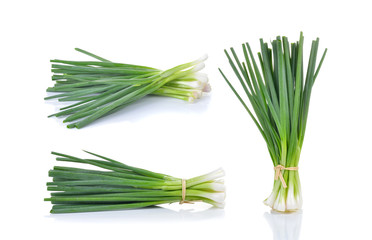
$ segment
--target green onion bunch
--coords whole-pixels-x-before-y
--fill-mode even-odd
[[[49,172],[49,176],[53,178],[52,182],[47,182],[47,189],[52,192],[50,197],[43,200],[50,201],[53,205],[51,213],[68,213],[118,210],[139,208],[174,202],[187,203],[201,201],[220,208],[224,207],[225,192],[225,188],[223,180],[224,171],[219,169],[210,173],[186,180],[130,166],[106,157],[89,152],[86,152],[100,159],[83,159],[59,153],[53,152],[51,153],[57,156],[56,161],[61,161],[92,165],[100,169],[94,170],[61,166],[56,166]]]
[[[143,66],[113,62],[83,50],[76,48],[75,50],[97,59],[94,61],[81,61],[51,60],[52,67],[54,86],[47,88],[47,92],[53,92],[54,94],[45,98],[47,100],[56,98],[61,102],[73,102],[69,105],[61,108],[59,112],[48,116],[64,117],[64,122],[68,123],[67,128],[81,128],[100,118],[115,112],[136,101],[150,94],[171,97],[191,102],[201,97],[204,92],[210,92],[210,87],[206,74],[198,72],[204,68],[204,61],[208,58],[206,56],[194,61],[174,67],[165,71],[154,68]]]
[[[240,60],[233,48],[231,48],[232,57],[225,49],[226,56],[252,107],[248,107],[247,101],[240,96],[223,72],[219,69],[220,73],[253,120],[266,142],[269,153],[276,171],[276,178],[271,195],[264,202],[276,211],[294,211],[301,209],[302,203],[301,189],[298,171],[298,165],[301,151],[303,144],[312,89],[326,54],[327,48],[324,52],[318,65],[317,58],[319,39],[312,41],[309,59],[307,65],[307,69],[304,69],[303,52],[304,38],[301,32],[299,41],[289,44],[287,37],[278,37],[269,44],[260,39],[261,52],[258,53],[258,64],[256,61],[249,44],[241,44],[244,56],[244,61]]]

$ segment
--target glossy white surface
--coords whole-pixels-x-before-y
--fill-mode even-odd
[[[1,153],[0,196],[2,223],[0,239],[164,239],[302,239],[372,239],[371,180],[372,159],[371,154],[371,97],[372,81],[370,72],[372,51],[369,42],[372,37],[370,8],[367,1],[310,1],[306,3],[294,1],[92,1],[14,1],[0,3],[1,36],[0,40],[1,92],[0,97]],[[300,173],[304,203],[302,213],[291,215],[275,215],[261,202],[270,194],[274,174],[265,143],[251,120],[217,72],[217,67],[221,67],[229,77],[236,83],[222,49],[234,46],[238,52],[241,43],[249,41],[257,53],[259,38],[272,39],[279,34],[286,34],[292,42],[297,40],[301,29],[304,33],[307,53],[312,39],[320,36],[320,50],[328,47],[329,51],[313,91],[306,135],[300,163]],[[81,149],[92,151],[136,166],[187,178],[222,167],[226,170],[227,199],[225,209],[210,209],[204,204],[182,205],[174,204],[159,208],[96,213],[49,215],[50,204],[42,201],[48,194],[46,190],[47,171],[56,164],[50,150],[83,156]],[[208,52],[205,72],[209,75],[213,91],[199,101],[192,104],[173,99],[148,97],[117,113],[80,130],[68,130],[59,119],[45,117],[57,110],[58,103],[44,102],[45,89],[51,85],[49,60],[55,58],[77,60],[87,59],[72,49],[79,47],[115,61],[141,64],[164,69],[195,59]]]

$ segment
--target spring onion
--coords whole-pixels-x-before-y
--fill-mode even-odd
[[[312,89],[326,54],[326,48],[318,65],[316,63],[319,39],[312,41],[311,49],[305,78],[303,64],[303,50],[304,38],[301,32],[299,41],[289,45],[287,37],[278,37],[271,42],[271,49],[269,44],[260,39],[261,52],[258,53],[259,63],[256,62],[249,44],[242,44],[245,62],[240,61],[234,49],[231,48],[232,58],[226,49],[225,54],[251,105],[250,109],[220,68],[220,73],[253,120],[266,142],[268,150],[276,172],[272,194],[263,202],[275,210],[283,212],[300,210],[302,206],[302,197],[298,169],[300,154],[303,144]]]
[[[51,153],[57,156],[55,160],[60,161],[87,164],[100,168],[99,170],[95,170],[60,166],[56,166],[49,172],[49,176],[53,178],[52,182],[47,182],[47,190],[51,192],[51,196],[43,200],[50,201],[53,205],[51,213],[66,213],[119,210],[145,207],[174,202],[187,203],[201,201],[212,205],[219,208],[224,207],[225,192],[225,188],[223,180],[224,172],[221,168],[210,173],[185,180],[167,175],[146,170],[130,166],[106,157],[86,151],[86,152],[100,159],[83,159],[60,153],[54,152]]]
[[[60,109],[60,111],[49,116],[64,117],[64,122],[68,123],[67,128],[81,128],[100,118],[115,112],[136,101],[150,94],[171,97],[191,102],[201,97],[204,92],[210,92],[210,87],[206,74],[198,72],[204,68],[204,62],[208,56],[204,56],[198,60],[176,66],[165,71],[149,67],[136,65],[112,62],[108,60],[78,48],[74,49],[99,61],[81,61],[51,60],[52,67],[54,86],[47,88],[47,92],[52,92],[56,94],[44,98],[47,100],[56,98],[61,102],[73,102],[73,103]]]

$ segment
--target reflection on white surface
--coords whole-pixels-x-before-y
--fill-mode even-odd
[[[211,100],[210,94],[206,94],[202,98],[197,100],[193,103],[186,102],[181,100],[167,97],[163,97],[150,95],[138,101],[134,102],[126,107],[112,114],[108,117],[106,117],[99,119],[91,125],[98,123],[106,124],[125,121],[128,122],[137,122],[144,119],[152,117],[152,116],[172,114],[173,116],[190,114],[195,115],[202,113],[206,111]]]
[[[273,211],[269,212],[271,213],[266,212],[264,215],[265,218],[269,224],[271,229],[273,233],[273,239],[276,240],[299,240],[301,226],[302,218],[302,211],[291,213],[280,213]]]
[[[187,221],[198,221],[224,217],[224,209],[220,209],[212,207],[199,206],[195,208],[192,206],[171,206],[179,204],[173,204],[162,207],[157,207],[157,206],[145,208],[128,210],[84,213],[51,214],[47,217],[57,221],[76,222],[107,222],[124,223],[129,222],[133,223],[138,222],[153,222],[151,223],[162,222]]]

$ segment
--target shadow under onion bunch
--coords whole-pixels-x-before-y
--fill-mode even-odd
[[[174,202],[186,203],[197,201],[201,201],[220,208],[224,207],[225,191],[224,181],[220,178],[224,176],[224,171],[219,169],[207,174],[185,180],[168,175],[157,173],[127,165],[109,158],[85,151],[100,159],[84,159],[71,156],[64,154],[53,152],[51,153],[57,156],[56,160],[61,161],[79,163],[92,165],[101,169],[95,170],[58,166],[49,171],[49,175],[54,181],[46,183],[48,191],[52,191],[51,197],[43,199],[46,201],[50,201],[53,205],[51,213],[63,213],[86,212],[130,209],[139,208]]]
[[[207,58],[206,55],[195,61],[179,65],[168,70],[164,71],[150,67],[112,62],[103,58],[83,50],[76,48],[75,50],[97,59],[99,61],[79,61],[51,60],[53,73],[52,80],[56,82],[53,87],[48,87],[47,92],[54,92],[58,94],[46,97],[45,100],[56,98],[62,102],[73,102],[71,105],[61,108],[59,112],[48,116],[65,117],[64,122],[71,123],[66,126],[69,128],[81,128],[102,117],[117,111],[134,102],[150,94],[171,97],[191,102],[201,97],[203,92],[210,92],[210,87],[206,74],[198,72],[204,68],[204,62]]]
[[[251,108],[248,107],[245,101],[237,92],[221,70],[219,70],[229,86],[251,117],[265,140],[273,163],[275,172],[275,179],[272,193],[264,202],[275,210],[285,212],[301,209],[302,203],[301,189],[298,171],[298,164],[305,133],[311,93],[313,85],[326,55],[326,48],[318,65],[316,63],[319,39],[312,41],[307,70],[303,69],[303,52],[304,38],[301,31],[299,42],[289,44],[287,37],[278,37],[271,42],[271,49],[269,44],[260,39],[261,50],[258,54],[259,63],[256,62],[248,43],[242,44],[245,62],[241,62],[233,48],[231,48],[232,57],[225,49],[226,55],[232,68],[251,104]]]

